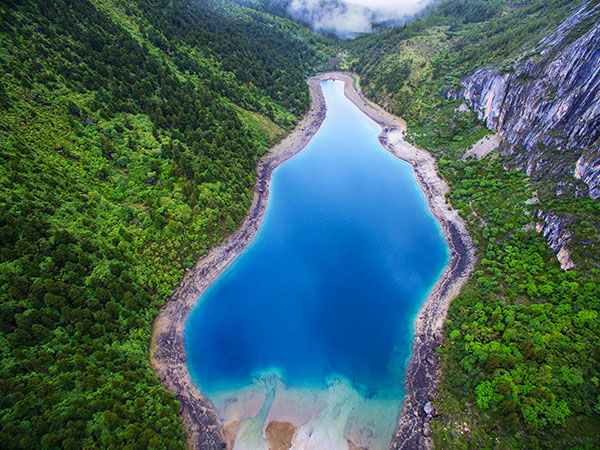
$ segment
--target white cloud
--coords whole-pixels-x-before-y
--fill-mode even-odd
[[[317,31],[332,31],[342,37],[350,37],[358,33],[372,31],[372,22],[377,22],[393,20],[405,20],[426,7],[432,0],[292,0],[289,5],[288,10],[295,17],[310,22]]]
[[[347,3],[352,3],[372,9],[378,9],[392,11],[405,11],[403,12],[417,11],[423,8],[429,2],[421,0],[347,0]]]

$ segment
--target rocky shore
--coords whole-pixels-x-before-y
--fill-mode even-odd
[[[458,213],[450,209],[444,198],[449,186],[437,175],[435,159],[428,153],[409,144],[403,139],[405,127],[403,121],[368,101],[360,94],[357,76],[348,73],[330,72],[310,77],[309,84],[313,102],[312,108],[289,136],[269,152],[259,161],[253,200],[247,216],[240,228],[220,246],[213,249],[188,272],[177,290],[161,310],[154,324],[151,348],[151,362],[156,373],[170,391],[176,394],[181,404],[181,415],[186,431],[189,447],[193,449],[218,449],[227,447],[224,431],[211,404],[196,388],[187,370],[183,339],[183,331],[186,318],[200,296],[217,277],[253,239],[262,221],[267,204],[271,174],[276,167],[302,150],[319,129],[326,115],[326,106],[320,87],[320,81],[331,79],[342,80],[345,84],[345,95],[359,108],[383,128],[378,139],[386,150],[413,166],[416,179],[424,192],[431,211],[440,223],[450,248],[450,262],[418,314],[414,326],[415,334],[411,358],[406,375],[406,397],[398,419],[398,426],[392,438],[391,449],[431,448],[428,422],[432,415],[430,404],[424,408],[431,399],[440,375],[434,352],[440,343],[442,327],[450,301],[455,297],[470,274],[475,260],[472,242]]]

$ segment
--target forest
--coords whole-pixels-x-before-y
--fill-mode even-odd
[[[459,87],[461,78],[490,63],[509,71],[511,58],[558,25],[582,0],[444,0],[415,21],[343,42],[318,35],[288,20],[278,1],[182,0],[7,0],[0,5],[0,447],[9,449],[56,448],[172,449],[184,447],[184,431],[177,417],[180,402],[164,388],[150,367],[148,348],[154,316],[196,260],[238,228],[251,201],[257,160],[293,128],[311,104],[306,78],[311,72],[348,67],[360,75],[364,94],[408,122],[408,139],[437,157],[439,171],[452,188],[446,200],[464,217],[477,248],[477,268],[458,298],[452,302],[440,350],[443,377],[435,404],[439,415],[432,423],[435,448],[558,448],[591,449],[600,446],[600,268],[599,203],[589,197],[556,196],[555,180],[532,181],[520,171],[508,170],[502,156],[495,152],[480,160],[462,157],[472,144],[490,133],[472,111],[463,111],[447,94]],[[536,226],[541,211],[571,216],[574,269],[564,271]]]

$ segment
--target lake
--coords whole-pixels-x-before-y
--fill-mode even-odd
[[[404,374],[411,351],[413,319],[449,260],[447,244],[410,167],[384,150],[376,138],[381,129],[344,96],[342,81],[327,81],[322,84],[328,114],[320,130],[302,152],[277,168],[272,176],[270,197],[263,222],[254,240],[204,294],[185,324],[185,343],[188,365],[192,378],[213,403],[220,419],[236,430],[241,422],[236,444],[237,448],[261,448],[265,445],[262,433],[265,423],[274,420],[291,423],[297,428],[295,447],[347,448],[348,438],[356,445],[384,449],[389,443],[404,393]]]

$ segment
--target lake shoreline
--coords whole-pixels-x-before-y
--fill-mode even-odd
[[[222,449],[227,441],[223,425],[219,422],[213,407],[208,399],[198,390],[187,369],[184,341],[184,328],[187,317],[202,294],[252,241],[263,220],[268,201],[271,176],[275,168],[304,149],[322,125],[326,115],[326,105],[320,86],[320,80],[311,77],[309,84],[312,101],[310,110],[287,137],[267,152],[258,162],[256,179],[252,203],[241,226],[219,246],[212,249],[198,261],[194,267],[187,272],[173,295],[169,297],[153,323],[150,350],[151,365],[154,371],[167,389],[175,394],[180,403],[179,415],[184,425],[188,449]]]
[[[447,204],[445,194],[450,191],[447,183],[438,175],[436,159],[428,152],[418,148],[404,140],[406,125],[403,120],[389,113],[367,99],[361,93],[357,75],[343,72],[333,72],[321,75],[321,79],[336,79],[345,82],[345,94],[361,111],[381,126],[383,131],[377,136],[380,143],[388,152],[411,165],[416,179],[427,200],[431,212],[436,218],[448,243],[450,256],[446,267],[416,316],[414,324],[414,339],[411,355],[405,376],[405,397],[398,418],[398,424],[390,445],[391,449],[414,449],[433,448],[428,421],[432,419],[424,411],[425,404],[433,399],[441,375],[435,352],[443,340],[443,326],[450,302],[457,296],[473,270],[476,260],[473,242],[460,215]]]
[[[339,72],[328,72],[315,75],[308,80],[312,101],[311,109],[290,135],[261,158],[258,164],[253,199],[248,214],[239,229],[219,246],[213,249],[199,260],[193,269],[187,272],[176,291],[163,306],[153,325],[150,351],[152,367],[167,389],[175,394],[181,405],[180,414],[186,433],[188,447],[194,449],[221,449],[227,442],[224,427],[220,423],[210,402],[198,389],[188,373],[184,345],[184,326],[188,315],[202,294],[250,243],[262,223],[268,200],[271,175],[275,168],[304,149],[319,129],[326,115],[326,106],[320,85],[321,81],[335,79],[345,82],[345,95],[364,113],[383,128],[378,137],[383,147],[395,156],[411,164],[418,182],[427,199],[430,210],[440,224],[450,249],[450,261],[417,315],[414,325],[414,341],[410,360],[406,374],[406,395],[398,421],[398,426],[392,438],[391,448],[422,448],[431,446],[430,440],[423,436],[423,427],[427,418],[422,407],[429,400],[439,378],[439,370],[433,353],[441,340],[443,324],[450,300],[456,296],[472,270],[475,258],[472,242],[458,213],[449,209],[445,202],[446,184],[437,174],[435,160],[430,154],[411,145],[403,139],[405,125],[403,121],[365,99],[354,87],[355,75]]]

